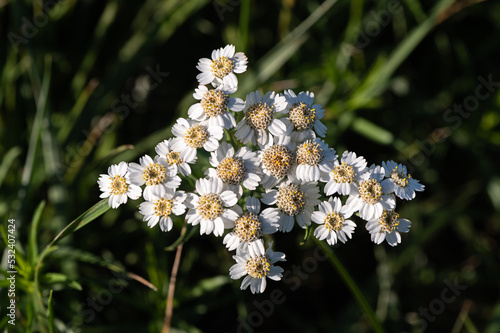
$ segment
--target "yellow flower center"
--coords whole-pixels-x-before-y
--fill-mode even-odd
[[[213,75],[218,78],[221,79],[223,78],[232,72],[235,66],[235,61],[225,56],[222,56],[217,59],[218,60],[213,60],[211,63],[211,67]]]
[[[243,179],[246,170],[245,165],[242,159],[237,157],[225,157],[219,164],[216,169],[217,175],[224,183],[233,184],[231,185],[239,184]]]
[[[270,264],[269,260],[266,255],[262,255],[255,258],[252,258],[247,261],[245,267],[246,270],[249,275],[254,278],[259,278],[266,277],[270,270]]]
[[[273,119],[273,112],[274,112],[273,108],[266,103],[260,102],[256,103],[249,107],[245,113],[245,119],[251,128],[256,129],[267,129]]]
[[[229,97],[221,91],[217,90],[209,90],[203,97],[201,101],[202,108],[207,116],[211,117],[215,117],[220,115],[227,111],[227,106],[229,101]]]
[[[223,203],[219,195],[212,193],[208,193],[202,195],[199,199],[198,203],[196,207],[199,215],[208,220],[213,220],[218,217],[223,213]]]
[[[306,202],[304,197],[304,193],[297,185],[293,184],[288,184],[280,187],[278,191],[276,204],[282,213],[286,214],[290,216],[294,216],[299,214],[303,211]]]
[[[390,232],[395,231],[399,224],[399,214],[394,211],[388,211],[384,210],[380,218],[379,219],[379,223],[381,226],[381,231],[386,232]]]
[[[173,200],[169,199],[161,198],[154,203],[154,207],[155,213],[158,216],[168,217],[171,214],[173,206]]]
[[[328,214],[324,221],[325,222],[324,224],[325,228],[326,228],[331,231],[340,231],[343,225],[344,219],[339,213],[333,212]]]
[[[119,175],[117,175],[113,177],[109,187],[112,194],[115,195],[121,195],[126,193],[129,187],[127,183],[125,178]]]
[[[152,163],[146,167],[143,173],[143,181],[144,179],[146,185],[149,186],[160,184],[164,182],[166,178],[166,174],[165,169],[163,166],[157,163]]]
[[[338,183],[351,183],[355,180],[355,176],[354,167],[346,164],[347,163],[343,162],[342,165],[335,166],[333,170],[332,169],[333,175],[333,179]]]
[[[180,157],[180,152],[174,152],[172,151],[167,154],[166,155],[167,164],[172,165],[176,164],[177,165],[182,163],[183,161]]]
[[[192,148],[201,148],[205,143],[208,139],[208,132],[206,128],[204,126],[200,125],[194,125],[187,130],[184,135],[184,140],[187,145]]]
[[[379,201],[380,198],[382,194],[382,188],[380,184],[374,179],[369,179],[361,182],[359,186],[359,190],[360,196],[364,202],[368,203],[369,204],[374,204]]]
[[[234,232],[239,239],[245,242],[251,242],[260,238],[263,234],[261,224],[261,222],[256,214],[252,213],[245,213],[235,221]]]
[[[316,119],[316,110],[311,108],[309,105],[303,102],[293,104],[289,112],[289,118],[294,125],[296,130],[301,131],[312,128]]]
[[[278,178],[284,177],[288,173],[292,166],[294,161],[295,156],[294,153],[284,146],[282,145],[275,145],[270,147],[266,148],[263,154],[262,161],[267,170],[274,176]]]
[[[395,184],[400,187],[406,187],[408,184],[411,177],[411,175],[410,174],[406,174],[405,170],[398,171],[398,167],[396,166],[392,171],[390,176],[394,183]]]
[[[320,163],[323,157],[323,149],[321,148],[319,143],[315,142],[311,142],[311,140],[307,140],[307,141],[298,146],[296,154],[297,154],[297,160],[298,164],[302,164],[316,166]]]

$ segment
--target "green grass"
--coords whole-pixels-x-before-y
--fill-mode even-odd
[[[0,275],[7,277],[9,219],[16,220],[16,326],[10,325],[2,309],[0,330],[8,332],[158,332],[162,329],[169,283],[177,245],[184,241],[173,305],[172,332],[230,332],[245,331],[358,332],[417,332],[425,326],[428,332],[497,332],[500,320],[499,255],[500,223],[499,208],[500,95],[499,91],[500,5],[493,1],[304,1],[127,1],[63,1],[45,10],[40,1],[2,0],[0,6],[0,98],[0,204],[2,256]],[[275,250],[286,252],[287,261],[281,265],[287,273],[281,282],[270,281],[263,296],[239,290],[240,281],[232,281],[227,274],[233,260],[219,238],[199,235],[199,229],[189,226],[180,239],[181,219],[170,233],[148,228],[137,211],[138,201],[130,201],[115,211],[99,198],[97,179],[113,162],[135,162],[145,154],[154,155],[155,144],[170,137],[171,125],[193,105],[197,60],[226,44],[233,44],[249,58],[248,71],[238,76],[240,84],[236,97],[244,98],[249,91],[314,91],[317,102],[326,108],[327,143],[339,153],[351,149],[375,164],[389,159],[406,164],[427,188],[414,201],[399,206],[399,214],[412,220],[412,227],[399,246],[373,245],[360,222],[352,240],[343,245],[325,248],[330,260],[317,261],[316,268],[304,271],[305,264],[317,255],[318,245],[297,228],[289,234],[273,234]],[[442,301],[443,290],[454,281],[467,287],[451,301]],[[9,303],[9,281],[0,279],[0,308],[5,309]],[[194,172],[200,177],[208,162],[200,158]],[[153,88],[138,96],[146,77]],[[422,309],[431,307],[432,320],[426,319]],[[380,16],[393,10],[383,27]],[[155,79],[151,70],[169,74]]]

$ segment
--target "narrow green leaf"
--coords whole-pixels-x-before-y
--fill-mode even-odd
[[[47,106],[47,102],[51,78],[52,59],[50,55],[45,56],[45,65],[43,79],[40,90],[38,94],[35,93],[36,99],[36,112],[30,136],[28,151],[21,179],[21,188],[19,192],[19,199],[21,203],[20,213],[25,212],[27,192],[32,178],[34,164],[38,149],[40,138],[40,134],[42,129],[44,116]],[[36,87],[40,84],[38,78],[39,78],[39,74],[33,60],[32,59],[33,64],[32,75],[32,86]]]
[[[0,165],[0,189],[1,187],[3,182],[6,176],[9,169],[16,158],[21,154],[21,148],[16,146],[8,150],[7,152],[2,158]]]
[[[48,303],[48,308],[49,326],[49,332],[51,333],[55,332],[54,327],[54,320],[53,301],[53,290],[50,290],[49,298]]]
[[[103,199],[96,204],[69,224],[48,244],[39,257],[36,265],[34,283],[35,288],[34,297],[34,306],[37,317],[41,320],[47,320],[43,316],[46,312],[42,301],[40,287],[40,271],[43,261],[48,254],[56,249],[55,244],[64,237],[81,228],[109,210],[108,199]]]
[[[31,222],[29,238],[28,239],[28,260],[33,266],[38,258],[38,244],[37,239],[38,231],[38,227],[43,210],[45,207],[46,202],[42,200],[39,204],[36,209]]]
[[[318,20],[325,16],[332,7],[338,0],[326,0],[306,19],[286,36],[270,51],[257,63],[255,72],[250,71],[246,74],[245,79],[240,85],[239,91],[246,93],[255,89],[260,84],[266,81],[282,67],[299,49],[308,37],[308,32]]]
[[[404,3],[409,10],[413,15],[416,21],[419,23],[425,20],[427,16],[424,11],[420,3],[420,1],[407,0],[403,0]]]
[[[118,12],[119,6],[117,1],[107,1],[106,6],[100,15],[99,20],[95,26],[94,34],[92,40],[92,44],[88,48],[80,67],[74,76],[71,86],[74,94],[75,95],[81,92],[77,102],[70,113],[70,119],[75,120],[80,113],[83,106],[85,105],[89,95],[88,88],[93,88],[88,85],[92,83],[91,80],[85,89],[84,86],[89,76],[89,73],[94,66],[105,36],[107,31],[115,20]],[[75,123],[71,122],[69,128],[73,128],[74,124]]]
[[[307,226],[304,237],[304,239],[300,244],[300,245],[304,245],[310,237],[311,233],[313,230],[314,229],[310,226]]]
[[[52,285],[55,284],[63,284],[80,291],[82,290],[82,287],[78,282],[71,279],[64,274],[60,273],[51,272],[47,273],[46,273],[42,276],[41,281],[44,284]]]
[[[500,178],[496,177],[492,179],[491,180],[487,186],[487,191],[491,201],[493,205],[497,211],[500,211]]]
[[[468,315],[467,315],[464,321],[464,325],[466,329],[467,332],[472,333],[477,333],[479,332],[477,328],[472,321]]]
[[[17,246],[13,249],[15,249],[16,263],[16,269],[19,274],[23,276],[28,276],[30,272],[31,266],[26,261],[26,259],[22,251]],[[9,232],[3,224],[0,224],[0,233],[2,238],[4,242],[4,244],[9,244],[8,241],[8,236]],[[5,247],[5,251],[9,250],[11,248]],[[17,238],[17,233],[16,236]]]
[[[73,232],[78,230],[94,220],[103,214],[110,209],[107,198],[100,201],[81,215],[76,219],[70,223],[67,227],[62,230],[50,244],[51,246],[64,237]]]
[[[311,237],[314,241],[323,251],[328,257],[330,262],[335,269],[339,274],[345,285],[346,285],[358,304],[358,305],[369,321],[374,331],[378,333],[383,333],[384,330],[376,316],[374,311],[355,282],[340,261],[333,251],[331,247],[325,242],[320,240],[315,237]]]
[[[441,0],[436,4],[427,18],[409,33],[407,37],[403,40],[391,54],[383,66],[373,68],[367,76],[362,85],[353,93],[353,97],[350,101],[349,109],[353,110],[362,107],[373,98],[381,94],[386,88],[390,79],[395,71],[435,26],[440,18],[440,16],[455,0]]]
[[[215,290],[228,283],[231,281],[227,276],[218,276],[214,277],[200,280],[197,285],[192,288],[188,297],[188,299],[192,299],[200,297],[208,292]]]
[[[239,28],[239,35],[238,42],[236,46],[238,50],[242,52],[246,52],[248,41],[248,35],[250,18],[251,8],[251,0],[242,0],[240,5]]]
[[[363,135],[372,140],[381,144],[388,145],[392,143],[394,139],[393,135],[388,131],[366,119],[362,118],[355,118],[352,124],[352,128],[357,132]]]

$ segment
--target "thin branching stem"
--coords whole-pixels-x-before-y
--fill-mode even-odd
[[[181,253],[182,255],[183,241],[177,247],[176,253],[171,273],[168,291],[167,298],[164,322],[162,333],[169,333],[171,325],[173,312],[173,306],[175,287],[177,276],[178,270],[180,265]],[[187,223],[184,223],[181,232],[181,237],[185,235]]]

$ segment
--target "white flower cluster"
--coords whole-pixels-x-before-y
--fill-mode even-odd
[[[338,241],[344,243],[352,237],[356,224],[351,219],[355,213],[363,220],[373,242],[379,244],[386,240],[389,245],[394,246],[401,242],[400,232],[408,232],[411,224],[409,220],[402,218],[395,211],[397,197],[408,201],[415,197],[415,191],[423,191],[425,187],[407,173],[405,166],[391,161],[369,166],[364,158],[346,150],[339,159],[335,150],[323,141],[327,128],[321,121],[325,110],[314,102],[314,94],[310,92],[295,93],[289,89],[283,93],[269,92],[262,95],[259,91],[249,93],[244,100],[230,96],[237,91],[238,83],[235,73],[246,72],[247,57],[231,45],[212,51],[212,57],[200,59],[197,68],[201,72],[197,77],[199,84],[193,95],[198,102],[188,109],[189,119],[179,118],[171,131],[175,137],[157,144],[154,159],[147,155],[140,158],[139,164],[122,162],[109,168],[108,175],[101,175],[98,182],[104,198],[109,197],[109,205],[115,209],[129,198],[136,199],[142,195],[145,201],[138,208],[150,228],[159,223],[161,231],[170,231],[173,226],[171,215],[184,215],[188,224],[200,226],[200,234],[223,236],[223,244],[231,251],[235,250],[235,264],[228,270],[232,279],[244,277],[241,288],[245,290],[249,286],[252,293],[264,292],[266,279],[281,280],[283,269],[274,263],[285,260],[285,253],[265,249],[263,235],[279,232],[289,233],[296,224],[303,229],[311,227],[311,221],[318,224],[313,235],[333,246]],[[178,189],[181,184],[181,176],[191,176],[191,168],[202,149],[210,153],[209,163],[213,166],[205,171],[205,178],[197,179],[194,191],[187,193]],[[228,140],[222,140],[225,134]]]

